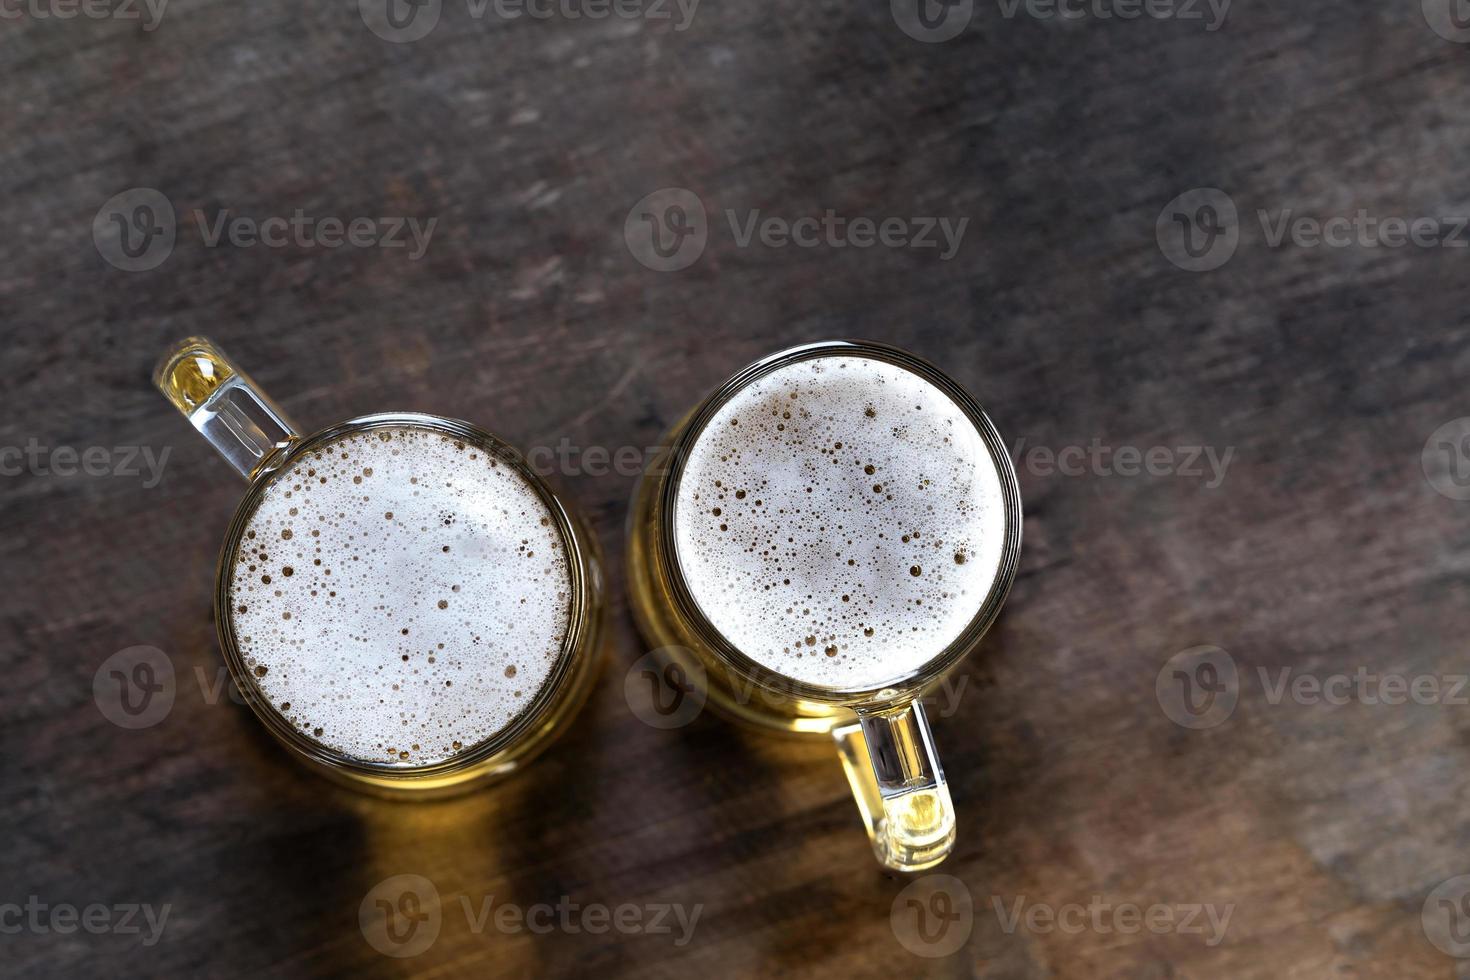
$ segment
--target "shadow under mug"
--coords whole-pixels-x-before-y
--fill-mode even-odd
[[[271,734],[309,768],[353,788],[393,798],[426,799],[461,792],[523,766],[565,728],[587,698],[601,661],[602,578],[596,540],[532,471],[518,452],[491,434],[465,422],[417,413],[385,413],[356,418],[305,436],[270,398],[208,339],[193,336],[177,344],[160,359],[152,380],[164,395],[250,484],[235,512],[218,559],[214,608],[218,639],[231,676],[244,699]],[[249,522],[271,485],[300,461],[347,437],[375,430],[435,433],[483,451],[487,459],[514,469],[544,505],[563,552],[569,581],[567,626],[556,659],[544,681],[508,723],[483,740],[432,764],[406,766],[355,757],[326,745],[292,723],[262,691],[241,650],[230,585]],[[507,576],[518,574],[506,567],[496,571]]]
[[[867,342],[831,341],[779,351],[744,368],[692,410],[666,437],[660,454],[638,484],[628,519],[630,605],[641,632],[668,668],[676,666],[685,682],[699,683],[706,702],[725,717],[768,731],[832,737],[876,856],[883,866],[907,873],[938,865],[954,849],[955,812],[921,699],[975,648],[998,614],[1016,574],[1021,541],[1022,519],[1019,485],[1001,436],[982,409],[963,389],[931,365],[900,349]],[[800,361],[824,356],[872,359],[911,372],[943,393],[971,421],[995,469],[1004,521],[999,564],[987,593],[976,601],[973,616],[955,639],[918,669],[868,689],[846,690],[799,681],[764,667],[720,632],[694,598],[683,569],[674,522],[681,481],[690,454],[722,407],[760,378]]]

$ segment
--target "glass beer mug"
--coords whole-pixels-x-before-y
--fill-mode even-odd
[[[414,413],[369,414],[305,436],[258,386],[209,340],[195,337],[181,342],[160,360],[154,384],[249,484],[229,526],[217,566],[215,609],[219,642],[230,674],[250,707],[276,739],[309,767],[360,789],[421,798],[458,791],[521,767],[565,726],[586,698],[598,667],[602,582],[595,540],[511,448],[483,429],[455,420]]]
[[[877,859],[886,867],[911,872],[935,866],[952,850],[955,837],[954,807],[920,698],[975,648],[999,611],[1017,570],[1022,520],[1018,483],[1000,435],[976,402],[936,368],[901,350],[871,343],[825,342],[784,350],[744,368],[672,429],[660,458],[640,482],[630,516],[628,565],[633,612],[643,634],[669,666],[702,683],[706,702],[728,717],[773,730],[833,736]]]

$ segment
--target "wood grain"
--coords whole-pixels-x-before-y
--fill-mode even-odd
[[[1416,3],[1344,2],[1313,9],[1242,3],[1218,32],[1182,20],[1045,20],[981,4],[959,38],[932,45],[905,36],[884,4],[700,4],[687,31],[652,19],[473,19],[455,2],[423,41],[389,44],[367,30],[355,4],[173,2],[154,31],[123,20],[6,19],[0,39],[6,96],[0,118],[0,330],[4,334],[0,444],[169,450],[163,479],[28,473],[0,478],[0,835],[0,902],[170,904],[163,936],[0,933],[7,976],[857,976],[1371,978],[1470,976],[1425,936],[1420,913],[1437,884],[1470,871],[1470,716],[1462,705],[1271,703],[1278,672],[1451,677],[1465,672],[1470,505],[1435,492],[1419,454],[1436,427],[1468,413],[1465,252],[1453,248],[1270,247],[1255,213],[1450,217],[1467,211],[1466,49],[1431,32]],[[957,953],[928,960],[904,948],[889,918],[905,884],[876,869],[830,748],[752,736],[708,717],[673,733],[644,726],[624,702],[623,677],[644,649],[628,618],[621,573],[611,575],[611,662],[586,711],[530,772],[468,798],[421,807],[364,799],[300,772],[242,708],[210,694],[221,670],[209,613],[216,546],[243,487],[147,383],[152,360],[174,338],[210,333],[308,428],[395,408],[469,418],[523,447],[645,447],[719,381],[756,356],[802,341],[853,336],[897,344],[932,359],[978,395],[1016,450],[1027,513],[1022,571],[1003,618],[962,674],[963,696],[934,722],[961,819],[958,850],[946,867],[973,899],[972,932]],[[208,246],[191,214],[417,217],[438,222],[422,259],[384,248]],[[968,217],[962,248],[948,262],[923,249],[740,246],[725,214],[796,217]],[[494,902],[701,906],[693,936],[473,931],[461,910]],[[1006,927],[1004,909],[1092,902],[1234,907],[1222,942],[1195,933]],[[1239,250],[1218,270],[1193,275],[1164,259],[1154,228],[1167,201],[1195,186],[1223,188],[1242,214]],[[622,230],[635,201],[665,186],[696,193],[710,214],[707,249],[690,269],[665,274],[635,262]],[[386,876],[413,873],[433,880],[444,908],[439,940],[412,960],[379,955],[358,929],[358,904]],[[113,652],[143,643],[174,663],[179,693],[166,720],[137,732],[111,725],[92,698],[93,675]],[[1227,649],[1239,668],[1238,706],[1224,725],[1193,731],[1169,721],[1154,688],[1171,655],[1203,643]],[[113,194],[155,187],[179,214],[177,245],[158,269],[129,274],[102,260],[92,219]],[[1044,472],[1031,451],[1102,446],[1234,451],[1223,477]],[[632,475],[562,472],[552,479],[593,524],[616,572]]]

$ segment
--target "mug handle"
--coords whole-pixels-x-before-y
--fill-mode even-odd
[[[877,859],[887,868],[903,872],[918,872],[939,864],[953,849],[956,833],[955,812],[922,703],[911,701],[879,709],[857,709],[858,721],[832,729],[838,751]]]
[[[245,480],[254,480],[270,457],[299,439],[299,432],[282,410],[209,339],[197,336],[181,340],[160,359],[153,373],[153,383]]]

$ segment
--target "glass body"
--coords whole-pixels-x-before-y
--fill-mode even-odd
[[[426,798],[461,792],[521,767],[560,733],[586,700],[601,662],[602,578],[596,540],[527,466],[522,456],[491,434],[465,422],[417,413],[378,414],[354,419],[302,437],[277,406],[209,340],[196,337],[181,342],[161,359],[153,377],[156,385],[250,484],[232,519],[217,562],[215,616],[221,650],[233,680],[244,699],[268,730],[299,760],[317,772],[356,788],[389,797]],[[245,664],[237,637],[230,588],[242,537],[267,488],[296,460],[350,433],[406,427],[437,432],[483,449],[489,457],[515,468],[544,503],[562,541],[570,578],[570,610],[567,630],[556,661],[540,688],[510,722],[491,737],[443,762],[415,767],[394,766],[337,752],[305,735],[278,712]]]
[[[899,349],[866,342],[833,341],[802,346],[773,354],[743,369],[692,410],[669,434],[659,457],[638,484],[629,518],[628,570],[631,606],[641,632],[664,660],[678,664],[683,676],[702,683],[706,701],[726,717],[771,731],[833,737],[878,861],[894,870],[917,871],[937,865],[952,849],[955,836],[954,809],[920,698],[975,648],[997,615],[1014,578],[1019,555],[1022,517],[1018,482],[1000,436],[981,408],[966,392],[931,365]],[[999,475],[1004,522],[1001,562],[990,588],[959,637],[916,670],[871,689],[845,690],[810,684],[783,675],[759,664],[713,626],[692,595],[682,570],[674,524],[684,461],[720,408],[755,380],[801,360],[833,356],[874,359],[908,370],[942,391],[974,425]]]

